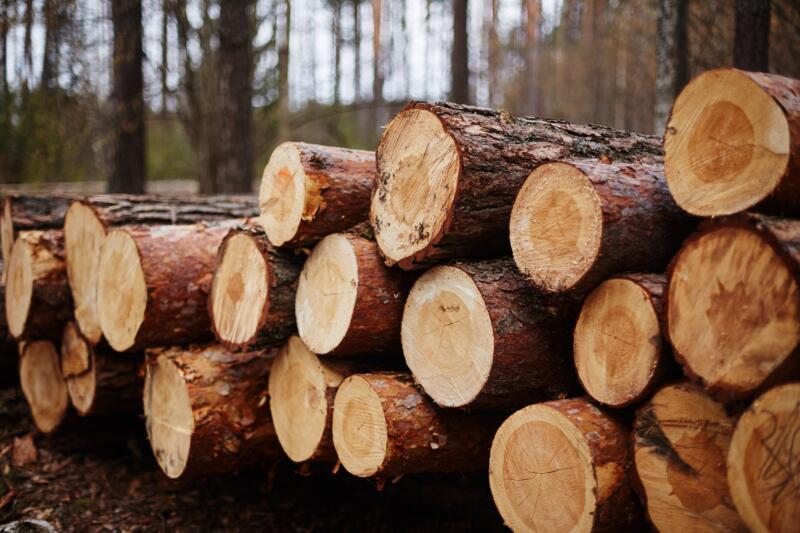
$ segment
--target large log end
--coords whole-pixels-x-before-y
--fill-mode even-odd
[[[54,432],[65,418],[69,403],[67,387],[61,372],[59,361],[59,355],[54,344],[48,341],[33,341],[25,343],[21,348],[19,372],[21,388],[29,404],[34,422],[39,431],[46,434]]]

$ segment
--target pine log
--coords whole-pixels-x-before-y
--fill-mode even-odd
[[[600,126],[576,125],[560,121],[531,118],[512,118],[505,113],[455,104],[412,102],[386,127],[377,151],[378,180],[372,196],[370,218],[379,247],[389,265],[397,264],[404,269],[419,268],[447,258],[491,256],[508,250],[508,226],[510,213],[517,192],[533,168],[545,162],[570,158],[586,158],[591,157],[642,161],[651,156],[654,162],[660,160],[661,147],[656,137],[614,130]]]
[[[663,533],[734,531],[747,531],[734,508],[726,480],[726,454],[731,441],[735,419],[727,415],[724,406],[710,398],[699,386],[687,383],[679,383],[662,387],[652,398],[637,411],[634,428],[634,453],[636,485],[650,521],[657,530]]]
[[[578,377],[586,392],[595,400],[610,407],[623,407],[635,403],[648,396],[655,386],[674,370],[670,351],[663,338],[665,331],[665,310],[662,296],[666,283],[665,275],[658,274],[626,274],[605,281],[589,294],[584,302],[574,330],[573,351]]]
[[[284,142],[273,151],[262,176],[259,198],[261,214],[259,221],[273,246],[299,247],[312,244],[331,233],[343,231],[367,219],[371,192],[376,174],[374,152],[295,142]]]
[[[67,270],[75,308],[75,315],[82,332],[94,346],[100,341],[102,334],[95,306],[98,268],[102,241],[111,228],[123,225],[164,225],[185,224],[247,218],[258,214],[256,197],[240,196],[220,196],[177,198],[153,196],[123,195],[95,195],[72,202],[64,217],[65,246]]]
[[[72,306],[68,285],[64,259],[63,234],[61,230],[32,231],[22,231],[15,241],[7,267],[7,279],[5,305],[6,318],[10,334],[17,339],[59,339],[64,323],[72,319]]]
[[[675,205],[663,180],[663,165],[657,164],[612,162],[599,160],[577,160],[548,163],[537,167],[530,175],[518,193],[511,214],[509,235],[515,263],[537,288],[546,292],[587,291],[609,276],[625,271],[663,271],[683,240],[696,226],[694,219]]]
[[[400,327],[404,304],[413,279],[406,273],[388,268],[382,261],[376,244],[369,239],[350,233],[341,233],[327,236],[316,245],[303,267],[299,278],[295,304],[295,313],[299,335],[310,349],[317,354],[348,355],[375,355],[400,352]]]
[[[184,348],[152,349],[147,351],[144,393],[144,409],[148,436],[158,464],[168,477],[173,478],[221,474],[252,466],[281,452],[267,406],[267,380],[274,354],[267,352],[230,352],[218,344]]]
[[[516,412],[503,423],[494,438],[489,461],[489,483],[495,503],[506,524],[514,531],[581,532],[604,531],[641,531],[641,513],[628,478],[631,462],[627,428],[583,397],[531,405]]]
[[[68,322],[64,329],[61,344],[61,371],[65,381],[71,404],[80,416],[126,413],[140,413],[142,408],[143,372],[143,354],[117,354],[104,346],[92,346],[81,333],[76,322]]]
[[[224,239],[218,251],[208,305],[212,329],[217,339],[229,349],[246,350],[282,344],[293,331],[295,323],[295,296],[302,258],[285,251],[277,250],[270,245],[262,228],[246,226],[233,229]]]
[[[55,346],[51,341],[37,340],[20,344],[20,355],[19,372],[21,388],[30,408],[35,425],[40,432],[47,434],[54,432],[62,423],[66,416],[69,403],[67,388],[60,368],[59,355]]]
[[[751,213],[706,221],[695,235],[689,238],[673,260],[668,271],[667,306],[667,332],[675,354],[687,375],[699,379],[715,394],[724,399],[752,396],[767,387],[796,376],[800,363],[800,221],[772,218]]]
[[[744,523],[755,533],[787,533],[796,531],[800,520],[800,506],[797,501],[800,490],[798,439],[800,432],[800,383],[792,383],[776,387],[759,397],[741,417],[736,425],[727,455],[727,480],[734,503]]]
[[[335,398],[332,427],[334,445],[342,466],[352,474],[359,477],[380,476],[388,477],[419,472],[447,472],[485,469],[492,436],[499,423],[493,416],[472,415],[439,409],[414,385],[412,377],[404,373],[386,372],[382,373],[358,374],[348,377],[340,386]]]
[[[219,223],[214,225],[130,226],[112,230],[103,241],[98,269],[97,310],[101,329],[110,346],[117,351],[136,351],[149,346],[179,344],[207,339],[211,336],[207,302],[216,251],[232,224]]]
[[[508,258],[486,261],[434,267],[422,275],[413,286],[407,300],[402,321],[402,343],[405,359],[415,378],[436,403],[444,407],[463,407],[500,409],[518,407],[532,401],[542,401],[565,397],[577,392],[578,388],[572,363],[570,342],[572,321],[577,313],[578,302],[570,296],[547,296],[534,291]]]
[[[339,386],[347,376],[354,373],[354,366],[340,360],[321,360],[307,348],[300,338],[292,336],[280,350],[272,365],[269,378],[270,411],[277,436],[283,449],[293,462],[313,461],[330,462],[337,461],[331,433],[334,399]]]
[[[763,210],[775,214],[800,215],[800,81],[772,74],[747,72],[729,68],[705,71],[686,86],[675,101],[664,139],[666,178],[675,201],[688,212],[702,216],[727,215],[750,209]]]

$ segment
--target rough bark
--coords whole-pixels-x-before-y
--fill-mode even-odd
[[[371,192],[376,178],[375,155],[372,151],[356,150],[298,142],[290,144],[299,154],[305,179],[305,192],[302,218],[292,238],[282,243],[275,243],[285,247],[301,247],[311,245],[329,234],[346,230],[368,219]],[[275,199],[267,198],[260,198],[262,216],[272,207]]]
[[[426,246],[418,252],[397,262],[401,268],[421,268],[448,258],[498,255],[509,248],[507,235],[510,212],[517,192],[533,168],[544,162],[569,158],[596,158],[627,161],[632,159],[643,160],[648,156],[658,157],[661,153],[659,138],[599,126],[570,124],[562,121],[533,118],[513,118],[502,112],[456,104],[412,102],[404,110],[426,110],[436,115],[447,133],[455,142],[459,159],[458,181],[454,200],[444,216],[446,221],[438,235],[426,235],[427,228],[420,228],[420,238],[425,237]],[[373,191],[371,221],[377,237],[381,230],[380,208],[394,177],[383,170],[386,164],[382,159],[383,140],[377,151],[378,182]]]
[[[270,244],[263,229],[252,226],[242,226],[229,232],[219,247],[216,262],[218,267],[225,254],[227,243],[233,235],[244,233],[254,242],[268,267],[268,280],[269,294],[261,309],[251,310],[260,316],[256,333],[250,338],[240,343],[234,343],[224,340],[219,333],[214,315],[212,298],[208,300],[208,312],[211,319],[211,329],[218,340],[230,350],[248,350],[278,345],[290,335],[295,326],[294,306],[297,281],[301,268],[301,258],[275,249]]]
[[[142,44],[143,29],[142,24],[142,0],[119,0],[111,3],[111,16],[114,35],[112,89],[111,95],[112,109],[112,123],[114,127],[114,147],[112,167],[108,182],[108,192],[144,193],[146,177],[145,154],[145,113],[143,67],[144,54]]]
[[[747,531],[733,506],[726,478],[726,457],[736,419],[728,416],[723,405],[715,402],[705,394],[701,388],[687,383],[679,383],[662,387],[650,401],[637,411],[634,425],[633,448],[635,467],[632,471],[632,479],[650,521],[657,530],[667,533],[689,531]]]
[[[36,231],[32,230],[19,233],[18,237],[28,244],[31,254],[31,273],[33,281],[31,297],[27,315],[24,319],[21,331],[11,331],[16,339],[59,339],[64,324],[73,318],[72,303],[68,285],[64,255],[64,243],[63,232],[59,230]],[[13,279],[14,273],[10,271],[7,287],[11,290],[15,283]],[[9,307],[8,298],[6,298],[6,313],[8,317]]]
[[[181,477],[205,476],[235,471],[258,463],[281,453],[267,405],[267,381],[274,354],[270,352],[250,352],[232,353],[220,345],[192,346],[185,348],[153,349],[147,351],[146,380],[150,380],[153,367],[162,357],[174,364],[184,381],[192,411],[194,424],[191,434],[191,444]],[[144,406],[148,432],[152,440],[152,390],[145,384]],[[159,450],[153,449],[158,456]]]
[[[487,462],[492,438],[500,420],[493,416],[466,414],[438,408],[420,391],[409,374],[396,372],[357,374],[367,382],[378,395],[386,422],[387,438],[386,452],[383,462],[375,475],[389,477],[406,474],[426,472],[458,472],[484,469]]]
[[[769,68],[769,42],[771,7],[771,0],[735,0],[735,28],[733,57],[734,67],[759,72],[767,72]]]
[[[126,225],[165,224],[186,224],[252,217],[259,215],[256,196],[214,196],[172,197],[148,195],[132,195],[116,194],[114,195],[94,195],[78,200],[93,210],[101,222],[107,227]]]
[[[800,376],[800,319],[798,299],[800,280],[800,221],[773,217],[752,213],[743,213],[732,216],[709,219],[702,224],[697,232],[688,238],[669,266],[666,298],[667,322],[665,330],[673,347],[673,353],[688,377],[702,381],[710,392],[722,400],[751,397],[775,385]],[[676,338],[682,328],[692,326],[684,317],[692,315],[692,309],[679,306],[673,290],[686,274],[676,275],[690,250],[708,234],[742,231],[753,236],[775,254],[772,258],[761,257],[760,264],[737,264],[735,255],[727,264],[708,263],[709,274],[707,280],[695,280],[699,284],[706,282],[715,284],[708,302],[696,302],[704,310],[700,325],[712,329],[709,334],[716,344],[715,366],[724,370],[718,375],[706,375],[695,367],[707,361],[708,354],[689,342],[690,351],[681,346]],[[739,276],[727,286],[718,279],[724,268],[738,268]],[[749,346],[733,344],[727,339],[742,336],[740,330],[754,336],[760,334],[760,345],[755,338],[747,339]],[[775,345],[788,342],[795,347],[781,355]],[[780,275],[781,286],[764,288],[764,284]],[[772,325],[781,329],[782,335],[775,335],[775,330],[764,330]],[[765,293],[755,294],[751,291],[760,289]]]

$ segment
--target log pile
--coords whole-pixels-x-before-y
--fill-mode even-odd
[[[214,199],[173,202],[144,197],[12,198],[4,203],[0,230],[8,247],[4,296],[8,332],[19,341],[19,377],[37,427],[46,434],[65,424],[71,404],[81,416],[142,411],[156,463],[169,478],[211,475],[270,464],[284,454],[307,473],[312,462],[383,482],[415,473],[483,471],[501,518],[515,531],[617,531],[652,527],[660,531],[794,531],[800,517],[797,440],[800,423],[800,219],[800,151],[800,81],[724,68],[700,75],[677,98],[662,147],[657,137],[457,105],[412,102],[389,123],[375,153],[289,142],[275,149],[264,171],[256,218],[254,200]]]

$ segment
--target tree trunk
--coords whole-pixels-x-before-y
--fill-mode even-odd
[[[734,67],[757,72],[767,72],[769,68],[769,41],[771,14],[771,0],[736,0],[735,5]]]
[[[635,496],[628,479],[631,462],[628,430],[608,413],[600,410],[584,397],[531,405],[516,412],[503,423],[494,438],[489,461],[489,483],[495,503],[507,526],[516,531],[550,531],[554,532],[581,531],[645,531]]]
[[[489,48],[488,59],[489,85],[489,95],[488,99],[489,107],[496,108],[503,104],[504,97],[499,74],[502,70],[502,51],[497,28],[498,18],[498,4],[499,0],[491,0],[491,16],[489,28],[488,44]]]
[[[450,100],[456,103],[466,104],[470,103],[468,29],[468,0],[452,0],[453,20],[453,41],[451,53],[451,83]]]
[[[627,161],[660,154],[661,146],[658,138],[597,126],[575,125],[559,121],[534,118],[512,118],[502,112],[452,104],[432,104],[412,101],[387,127],[376,153],[378,180],[373,195],[370,216],[378,244],[389,265],[397,264],[402,268],[420,268],[448,258],[498,255],[508,250],[508,224],[512,205],[519,189],[534,167],[544,162],[569,158],[598,157]]]
[[[798,430],[798,399],[800,395],[800,384],[794,383],[774,388],[755,400],[737,423],[727,455],[727,483],[737,510],[743,521],[751,531],[765,532],[769,531],[786,533],[796,530],[798,522],[797,490],[798,480],[796,471],[797,459],[796,451]]]
[[[21,388],[30,408],[34,424],[39,431],[45,434],[49,434],[55,431],[65,420],[69,403],[67,388],[60,369],[58,353],[53,343],[49,341],[38,340],[20,344],[19,380]]]
[[[673,260],[668,271],[667,306],[667,332],[677,358],[687,375],[698,378],[714,393],[725,399],[751,396],[777,383],[800,375],[800,250],[800,221],[773,218],[752,214],[707,220],[699,231],[688,239]]]
[[[280,350],[272,366],[269,379],[270,410],[276,433],[283,449],[293,462],[315,461],[334,462],[339,461],[333,445],[331,430],[335,394],[342,381],[349,375],[354,373],[354,365],[341,361],[321,360],[305,346],[298,337],[292,336]]]
[[[258,214],[256,197],[216,197],[173,198],[152,196],[96,195],[72,203],[64,218],[64,230],[67,271],[75,309],[75,316],[82,333],[92,345],[96,345],[102,337],[96,307],[97,280],[101,243],[112,227],[126,225],[158,225],[198,223],[251,217]]]
[[[627,271],[663,271],[683,240],[696,226],[695,219],[677,206],[670,195],[663,174],[663,165],[646,156],[637,162],[607,162],[603,160],[568,160],[540,165],[532,172],[519,191],[510,216],[509,235],[515,263],[537,288],[546,292],[587,291],[609,276]]]
[[[59,230],[38,231],[33,230],[20,233],[12,249],[7,267],[5,310],[9,331],[15,339],[59,339],[64,323],[72,318],[72,304],[69,292],[64,255],[64,245],[63,232]]]
[[[561,297],[547,296],[534,291],[508,258],[472,263],[456,263],[431,269],[420,277],[410,291],[402,320],[402,345],[406,362],[417,380],[436,403],[444,407],[460,407],[502,409],[518,407],[527,403],[565,397],[578,390],[570,354],[571,325],[580,301],[569,296]]]
[[[310,349],[318,354],[378,356],[400,353],[400,328],[405,300],[413,279],[402,271],[390,269],[384,265],[374,241],[354,233],[331,234],[316,246],[305,263],[298,282],[295,313],[299,335]]]
[[[257,464],[280,453],[280,448],[268,409],[266,385],[274,354],[270,352],[254,352],[232,353],[217,345],[148,350],[144,391],[144,410],[148,436],[158,464],[169,478],[205,476],[230,472]]]
[[[538,116],[541,111],[541,86],[543,81],[539,76],[540,53],[539,48],[541,46],[540,31],[541,6],[538,0],[525,0],[526,26],[524,83],[522,85],[524,89],[523,99],[525,108],[524,113],[533,116]]]
[[[663,340],[665,333],[665,310],[662,296],[666,281],[665,276],[660,274],[626,274],[609,279],[592,291],[585,300],[575,328],[573,346],[575,365],[581,383],[589,395],[598,402],[616,408],[627,406],[647,397],[655,386],[674,369],[668,347]]]
[[[452,411],[438,409],[415,385],[410,375],[403,373],[386,372],[354,375],[346,379],[340,386],[335,398],[332,427],[333,441],[341,463],[352,474],[360,477],[381,476],[389,477],[411,473],[467,471],[485,468],[492,437],[499,420],[492,416],[468,415]]]
[[[281,34],[278,40],[278,112],[279,141],[284,141],[288,140],[290,135],[289,92],[289,71],[290,49],[291,27],[291,0],[284,0],[284,22]]]
[[[247,226],[230,232],[219,247],[208,304],[213,332],[217,339],[230,349],[243,350],[280,344],[290,335],[295,325],[295,295],[302,258],[273,248],[269,243],[265,233],[260,228]]]
[[[108,182],[108,192],[144,193],[146,176],[145,153],[145,119],[146,112],[143,91],[142,6],[141,0],[121,0],[112,2],[111,7],[114,36],[113,59],[113,74],[111,98],[112,106],[112,122],[114,129],[114,152],[111,171]]]
[[[354,102],[359,102],[362,95],[361,64],[361,0],[353,0],[353,39],[354,61]]]
[[[701,216],[725,215],[751,209],[790,216],[800,216],[800,80],[769,74],[745,72],[733,69],[718,69],[701,74],[681,93],[675,102],[664,142],[667,183],[676,202],[685,210]]]
[[[77,323],[71,321],[65,326],[61,342],[61,370],[71,402],[80,416],[128,413],[141,413],[142,405],[143,376],[140,371],[143,365],[141,354],[118,355],[106,347],[93,347],[79,331]]]
[[[685,382],[662,387],[649,402],[637,410],[634,428],[634,480],[650,521],[657,530],[664,533],[694,531],[710,532],[714,531],[747,532],[746,528],[734,508],[726,479],[726,456],[733,431],[734,419],[728,416],[723,405],[712,400],[698,387]]]
[[[381,34],[382,0],[372,0],[372,60],[373,64],[372,97],[373,106],[372,113],[372,125],[373,131],[378,131],[379,125],[379,108],[383,102],[383,84],[382,49]]]
[[[263,174],[259,197],[261,216],[258,221],[265,230],[272,244],[287,247],[301,247],[313,244],[329,234],[345,230],[367,219],[371,192],[376,177],[374,152],[287,141],[273,151]]]
[[[0,91],[2,91],[2,108],[4,113],[3,122],[5,125],[8,120],[8,114],[9,104],[8,100],[10,96],[7,71],[8,65],[8,35],[10,30],[11,8],[9,0],[1,0],[0,5],[0,33]]]
[[[333,70],[334,68],[334,84],[333,99],[334,105],[339,105],[341,100],[341,51],[343,44],[341,25],[342,20],[341,9],[343,0],[333,0],[333,8],[331,24],[331,32],[333,39],[334,61]]]
[[[659,8],[656,53],[657,57],[655,117],[654,132],[659,134],[664,130],[674,98],[683,88],[688,81],[689,72],[688,61],[688,0],[659,0]]]
[[[161,62],[159,70],[161,89],[161,112],[162,118],[166,118],[168,113],[167,104],[169,91],[168,82],[168,35],[170,4],[171,0],[162,0],[161,7],[162,14],[161,25]]]
[[[24,29],[23,54],[23,62],[25,69],[22,81],[22,91],[23,101],[26,100],[29,94],[30,83],[32,82],[33,74],[32,41],[32,34],[34,14],[34,4],[33,0],[25,0],[25,9],[23,17]]]
[[[207,302],[217,249],[233,223],[221,223],[216,225],[129,226],[111,231],[103,242],[98,265],[96,309],[102,333],[116,351],[133,351],[152,346],[174,345],[207,339],[211,336]]]
[[[222,0],[220,4],[219,35],[219,87],[220,121],[219,138],[221,155],[220,159],[217,192],[224,193],[237,193],[250,192],[252,185],[253,147],[252,128],[252,78],[254,66],[252,43],[254,30],[253,18],[254,0]]]

